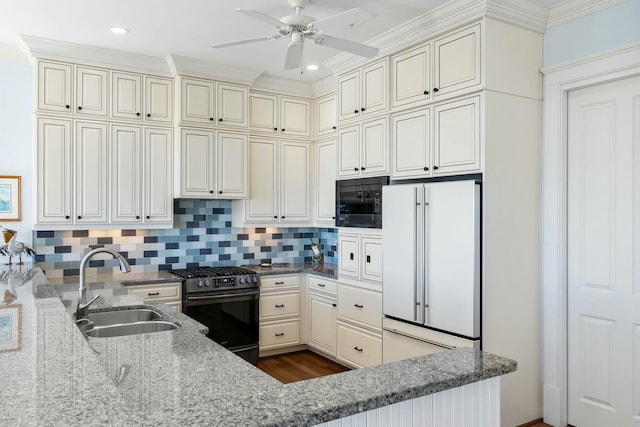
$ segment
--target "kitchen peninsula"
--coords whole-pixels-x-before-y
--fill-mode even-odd
[[[201,325],[161,304],[148,303],[182,326],[178,330],[113,338],[85,338],[73,322],[68,310],[40,270],[36,268],[22,285],[18,281],[6,291],[0,314],[9,306],[20,306],[20,345],[13,351],[0,353],[0,371],[2,375],[0,397],[5,404],[0,416],[0,425],[81,425],[93,424],[130,425],[248,425],[294,426],[319,424],[345,417],[359,417],[366,422],[368,410],[392,423],[393,408],[421,417],[437,420],[439,406],[421,403],[411,407],[411,399],[446,399],[449,403],[460,398],[474,399],[461,421],[480,418],[480,425],[499,425],[499,376],[516,370],[516,363],[511,360],[472,349],[460,349],[285,385],[277,381],[205,337]],[[143,303],[117,282],[98,285],[104,293],[127,297],[119,302],[126,305],[139,305]],[[104,309],[115,302],[106,297],[100,307]]]

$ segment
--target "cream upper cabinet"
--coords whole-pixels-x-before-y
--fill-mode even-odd
[[[316,100],[316,135],[319,136],[329,135],[335,133],[337,128],[336,94],[325,96]]]
[[[391,100],[392,107],[396,107],[418,103],[427,101],[431,99],[432,86],[431,77],[431,44],[425,44],[402,53],[392,56],[391,60],[392,74],[392,87]]]
[[[249,198],[245,203],[244,221],[248,222],[277,223],[279,218],[278,189],[278,160],[279,146],[277,140],[272,140],[252,138],[249,143],[249,168],[250,172],[249,189]],[[232,209],[232,212],[237,213],[239,209]]]
[[[282,136],[309,137],[310,135],[310,103],[307,99],[284,97],[280,97],[280,131]]]
[[[118,118],[142,121],[142,75],[138,74],[128,73],[116,71],[111,71],[111,117]]]
[[[481,170],[480,151],[480,95],[464,99],[437,105],[434,108],[434,162],[433,169],[434,175],[442,175],[472,172]]]
[[[280,222],[306,222],[310,220],[310,168],[311,152],[310,145],[306,143],[282,141],[280,149]]]
[[[72,120],[45,118],[38,118],[37,123],[38,132],[37,139],[37,199],[38,203],[37,210],[37,220],[39,224],[72,224],[72,184],[71,180],[72,168]]]
[[[249,127],[251,132],[261,132],[275,134],[279,132],[278,111],[279,101],[277,95],[272,95],[252,92],[249,96]]]
[[[248,125],[248,91],[247,87],[228,83],[216,82],[216,92],[217,124],[220,126],[224,126],[238,128],[246,128]]]
[[[469,28],[448,35],[433,42],[434,54],[434,76],[433,95],[436,97],[480,84],[481,80],[481,59],[480,42],[481,28],[479,23]]]
[[[108,133],[106,124],[79,121],[75,122],[75,172],[74,176],[75,182],[75,223],[90,223],[94,224],[107,223],[108,217],[108,197],[107,192],[109,187],[107,182],[108,154]]]
[[[389,148],[388,121],[387,116],[364,122],[362,124],[341,128],[338,133],[338,167],[337,176],[342,177],[371,176],[388,174],[388,157]]]
[[[343,121],[358,118],[370,114],[387,110],[388,108],[388,61],[386,58],[369,65],[361,69],[342,76],[338,79],[338,120]]]
[[[336,155],[336,140],[317,142],[315,145],[316,179],[316,201],[315,205],[316,213],[315,219],[317,225],[335,226],[335,191],[336,169],[337,158]]]
[[[431,176],[433,167],[431,160],[431,152],[432,148],[431,141],[431,109],[427,107],[419,110],[405,113],[392,115],[392,161],[391,176],[394,178],[407,178],[419,176]]]
[[[173,130],[165,129],[144,128],[144,166],[143,183],[144,223],[173,223],[173,196],[172,192],[173,186]]]
[[[216,186],[215,197],[225,199],[246,198],[248,195],[248,136],[245,134],[239,134],[227,132],[218,132],[216,143],[217,147],[216,154]]]
[[[75,102],[76,114],[80,115],[103,116],[107,116],[108,112],[108,70],[79,66],[75,66],[76,89],[75,94],[76,100]]]
[[[215,191],[215,133],[212,131],[197,129],[181,128],[180,155],[180,163],[181,181],[179,197],[213,198]]]
[[[252,92],[250,95],[249,108],[249,126],[252,132],[268,133],[285,137],[309,137],[311,127],[310,120],[311,103],[308,99],[280,96],[269,94]]]
[[[142,169],[142,138],[140,126],[111,125],[111,199],[111,223],[142,223],[141,187]]]
[[[173,109],[173,79],[148,76],[144,76],[144,89],[145,103],[144,122],[172,123],[173,119],[172,111]]]
[[[73,68],[71,64],[66,64],[43,61],[39,61],[38,66],[38,109],[53,111],[60,113],[72,113],[72,108],[71,104],[72,96]]]
[[[181,78],[181,120],[188,122],[212,123],[216,120],[215,113],[215,82],[205,80],[186,78]]]

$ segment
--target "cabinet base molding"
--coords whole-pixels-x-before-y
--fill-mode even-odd
[[[299,344],[301,345],[296,345],[282,348],[262,350],[258,353],[260,358],[265,357],[283,354],[296,352],[306,350],[314,350],[309,348],[304,344]],[[323,353],[318,353],[320,354],[326,357]]]

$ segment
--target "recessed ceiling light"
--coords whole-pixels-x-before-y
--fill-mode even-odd
[[[312,71],[318,70],[318,65],[311,64],[306,66],[306,69]]]
[[[112,27],[110,30],[112,33],[120,35],[126,34],[130,31],[128,29],[121,27]]]

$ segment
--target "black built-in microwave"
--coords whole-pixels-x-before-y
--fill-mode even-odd
[[[382,228],[382,186],[389,184],[389,176],[378,177],[342,180],[336,181],[336,226],[341,227]]]

